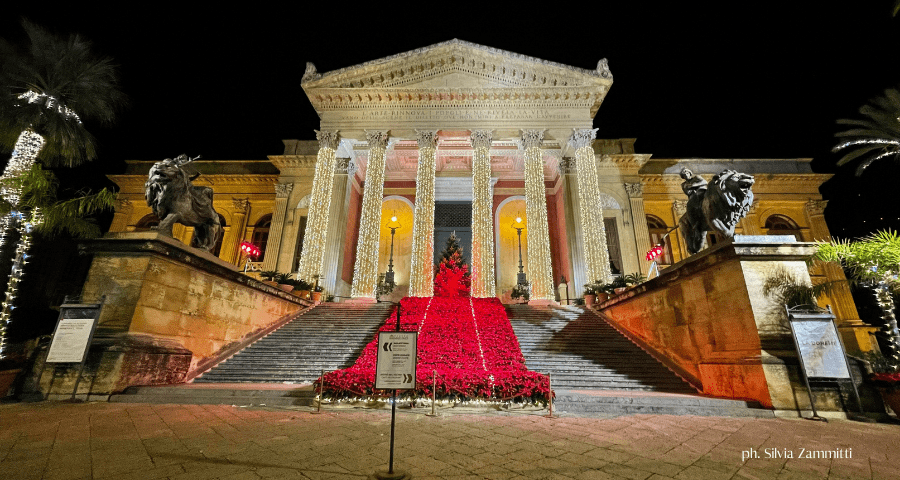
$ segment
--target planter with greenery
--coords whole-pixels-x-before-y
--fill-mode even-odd
[[[513,300],[520,301],[517,303],[528,303],[530,296],[530,283],[516,285],[511,291],[510,296]]]

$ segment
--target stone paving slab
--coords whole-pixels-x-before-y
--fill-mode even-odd
[[[411,472],[416,479],[777,479],[833,478],[838,479],[900,479],[900,425],[833,420],[826,424],[806,420],[652,415],[545,418],[540,414],[515,412],[442,413],[439,417],[426,417],[426,409],[397,411],[396,468]],[[345,409],[312,415],[310,408],[244,408],[221,405],[178,405],[44,402],[0,405],[0,479],[41,479],[64,480],[101,479],[241,480],[276,479],[364,479],[377,470],[387,470],[391,414],[386,410]],[[810,451],[819,456],[828,451],[835,458],[805,458]]]

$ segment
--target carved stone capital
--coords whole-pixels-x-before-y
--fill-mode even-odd
[[[687,210],[687,200],[674,200],[672,207],[677,219],[686,214]]]
[[[388,130],[366,130],[365,132],[367,141],[369,148],[379,148],[387,149],[389,137]]]
[[[350,158],[336,158],[335,165],[335,174],[346,174],[351,175],[355,173],[358,169],[356,163]]]
[[[416,136],[417,141],[419,149],[430,148],[437,148],[438,135],[436,130],[415,130]]]
[[[595,140],[598,129],[573,129],[573,135],[569,138],[568,142],[571,147],[576,150],[582,148],[591,146],[593,141]]]
[[[629,198],[639,198],[643,197],[643,185],[640,183],[625,183],[624,186]]]
[[[292,183],[279,183],[275,185],[276,198],[287,198],[292,191],[294,184]]]
[[[575,158],[571,157],[562,157],[558,162],[560,173],[565,174],[576,174],[576,162]]]
[[[248,198],[232,198],[233,206],[234,210],[239,214],[246,214],[249,210],[250,203]]]
[[[750,206],[748,212],[751,214],[756,214],[757,211],[760,204],[759,200],[758,199],[754,199],[754,200]]]
[[[521,137],[521,144],[524,149],[538,148],[542,145],[545,130],[522,130]]]
[[[336,150],[340,141],[340,137],[338,131],[324,131],[314,130],[316,134],[316,137],[319,143],[319,148],[329,148],[333,150]]]
[[[491,148],[492,140],[493,130],[473,130],[470,135],[470,139],[473,149],[485,148],[489,149]]]
[[[806,203],[805,207],[808,215],[824,215],[824,211],[827,205],[828,201],[826,200],[811,200]]]

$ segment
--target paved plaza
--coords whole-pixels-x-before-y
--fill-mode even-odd
[[[900,479],[900,425],[861,423],[835,419],[825,423],[796,419],[755,419],[687,416],[641,415],[603,418],[566,416],[548,420],[538,412],[445,412],[429,418],[424,410],[399,410],[397,415],[396,466],[419,479],[754,479],[835,478]],[[340,409],[316,415],[308,408],[246,408],[230,406],[43,402],[0,405],[0,479],[174,479],[340,479],[365,478],[376,470],[387,468],[390,432],[390,410]],[[803,458],[811,452],[820,456],[827,451],[832,458]]]

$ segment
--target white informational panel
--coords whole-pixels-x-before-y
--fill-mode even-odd
[[[793,321],[792,324],[800,354],[809,377],[847,379],[851,378],[841,343],[832,320],[828,318],[819,320],[811,320]]]
[[[390,390],[415,390],[416,378],[417,348],[417,332],[380,332],[378,336],[378,347],[376,367],[375,389]]]
[[[77,319],[60,319],[53,336],[46,361],[48,363],[79,363],[83,361],[86,352],[91,338],[95,322],[95,318],[79,318]]]

